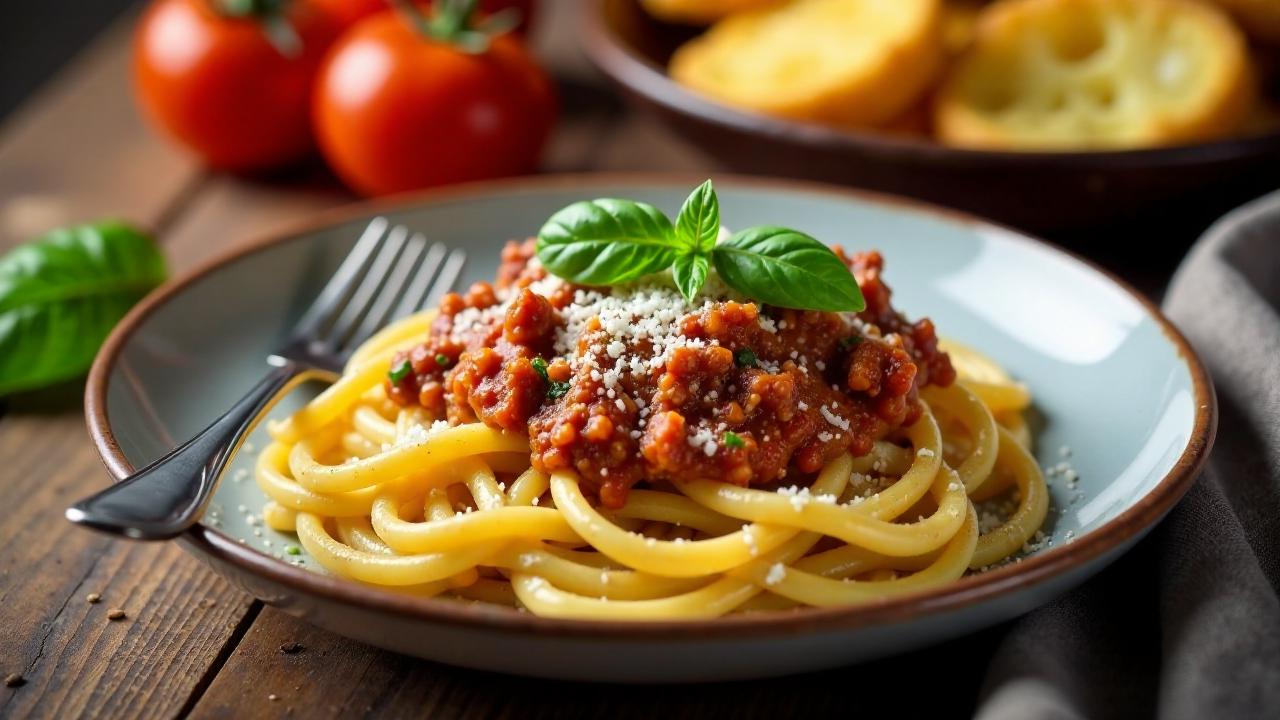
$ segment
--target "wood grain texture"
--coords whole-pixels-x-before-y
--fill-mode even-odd
[[[202,171],[192,159],[173,146],[157,138],[144,124],[131,99],[129,38],[134,19],[130,15],[114,25],[0,128],[0,250],[57,226],[111,216],[151,225],[159,224],[175,198],[198,182]]]
[[[126,544],[73,527],[61,516],[66,504],[106,483],[106,473],[86,434],[79,405],[80,383],[69,383],[49,390],[9,398],[0,425],[0,488],[18,506],[0,516],[0,621],[8,631],[0,635],[0,674],[20,673],[26,685],[0,689],[0,716],[7,717],[173,717],[210,681],[209,669],[229,652],[253,606],[250,598],[222,582],[176,546]],[[6,247],[62,224],[112,215],[158,229],[202,183],[203,172],[188,158],[152,134],[137,116],[128,92],[130,18],[112,28],[0,130],[0,247]],[[111,622],[106,615],[115,607],[125,610],[127,619]],[[103,597],[97,605],[85,600],[92,591]]]
[[[0,548],[7,597],[0,606],[0,617],[14,627],[41,626],[38,633],[16,633],[0,640],[1,675],[17,671],[29,681],[25,687],[0,690],[0,716],[34,714],[61,717],[97,714],[115,717],[175,717],[194,703],[257,612],[255,601],[216,576],[174,544],[141,544],[112,540],[70,525],[61,518],[64,506],[106,482],[105,472],[88,438],[77,407],[46,415],[38,412],[41,401],[19,397],[0,424],[0,457],[15,460],[5,472],[15,474],[15,495],[23,498],[23,512],[2,517],[0,537],[15,539]],[[179,273],[217,253],[280,225],[299,221],[316,211],[349,200],[347,194],[323,179],[269,182],[214,176],[203,182],[200,192],[174,200],[182,206],[167,212],[174,220],[162,230],[163,247],[174,271]],[[130,614],[125,622],[108,622],[105,614],[114,606]],[[92,606],[83,599],[88,592],[101,592],[104,601]]]
[[[0,635],[0,674],[20,673],[28,683],[20,688],[0,688],[0,717],[71,717],[103,713],[124,717],[169,717],[177,712],[203,683],[205,672],[232,639],[252,600],[222,581],[175,545],[146,545],[117,541],[73,527],[61,517],[66,504],[106,482],[105,472],[78,417],[73,414],[46,415],[13,413],[0,422],[0,458],[5,458],[4,487],[6,497],[22,498],[20,511],[0,513],[0,626],[11,630]],[[112,608],[123,608],[129,617],[121,622],[106,618]],[[93,591],[102,595],[100,603],[90,604],[85,598]]]
[[[999,637],[991,633],[869,665],[774,680],[692,685],[634,686],[559,682],[465,670],[414,659],[353,642],[267,607],[192,711],[193,719],[301,717],[312,718],[390,718],[413,717],[480,719],[485,718],[583,718],[691,720],[706,718],[862,717],[890,714],[897,718],[905,708],[914,708],[913,717],[932,711],[947,717],[970,715],[984,670],[965,656]],[[965,692],[920,696],[922,678],[946,675],[938,687],[969,689]],[[288,653],[281,648],[297,643],[302,649]]]
[[[302,222],[318,211],[352,202],[356,198],[339,186],[337,182],[318,168],[302,168],[279,178],[254,180],[222,175],[212,176],[198,194],[190,200],[165,234],[164,244],[175,265],[175,270],[181,272],[227,251]]]

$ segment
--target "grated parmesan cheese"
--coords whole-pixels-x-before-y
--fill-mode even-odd
[[[775,563],[770,568],[765,578],[766,585],[771,586],[775,586],[784,580],[786,575],[786,567],[781,563]]]
[[[819,408],[821,414],[828,423],[845,431],[849,430],[851,426],[849,420],[837,415],[825,405]]]

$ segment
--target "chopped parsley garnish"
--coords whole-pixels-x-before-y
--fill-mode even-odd
[[[744,347],[737,351],[734,356],[736,364],[740,367],[753,367],[757,365],[758,358],[755,352],[750,347]]]
[[[554,381],[549,378],[548,371],[548,364],[545,359],[536,356],[531,362],[532,367],[547,384],[547,389],[546,394],[548,399],[556,400],[567,394],[570,386],[568,382],[564,382]]]
[[[412,367],[409,361],[405,360],[399,365],[393,368],[388,374],[389,379],[394,383],[398,383],[408,376],[412,372]]]
[[[740,448],[745,447],[745,441],[737,434],[731,431],[724,432],[723,440],[726,447],[733,448]]]
[[[839,346],[843,349],[847,349],[861,343],[863,339],[859,334],[855,334],[851,336],[843,338],[839,341]]]
[[[289,545],[286,549],[287,554],[296,556],[301,554],[301,547],[294,545]]]
[[[548,399],[554,400],[563,397],[568,391],[570,387],[568,382],[557,382],[553,381],[549,383],[547,394]]]
[[[444,367],[448,367],[451,361],[449,357],[442,353],[440,353],[435,356],[435,361],[439,366]]]
[[[550,382],[548,374],[548,364],[544,358],[536,357],[530,362],[533,368],[544,381]]]

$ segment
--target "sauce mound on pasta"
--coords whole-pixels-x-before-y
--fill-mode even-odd
[[[476,283],[465,293],[445,296],[425,342],[392,357],[391,368],[411,368],[387,379],[387,396],[404,407],[421,406],[431,418],[456,425],[480,421],[493,428],[529,434],[532,466],[544,474],[567,469],[576,472],[585,489],[609,509],[625,506],[630,488],[641,481],[716,480],[744,487],[779,482],[790,472],[811,475],[845,453],[868,455],[876,441],[917,421],[923,411],[918,392],[927,385],[949,387],[957,376],[928,319],[911,322],[890,305],[890,290],[881,280],[883,261],[878,253],[839,254],[856,276],[868,306],[859,314],[778,309],[746,301],[712,279],[691,307],[666,278],[607,288],[580,287],[547,274],[534,257],[534,242],[509,243],[495,285]]]

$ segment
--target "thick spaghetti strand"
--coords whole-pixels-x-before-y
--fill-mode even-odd
[[[1031,395],[990,360],[967,347],[949,344],[962,380],[947,388],[926,388],[918,421],[875,443],[866,457],[838,456],[808,480],[789,487],[742,487],[703,478],[633,488],[624,507],[608,510],[596,506],[573,471],[541,472],[531,467],[529,437],[474,423],[444,427],[419,408],[400,408],[389,400],[382,384],[392,355],[427,331],[433,316],[428,312],[388,326],[356,352],[340,379],[293,416],[271,427],[274,440],[257,456],[256,481],[267,497],[262,519],[273,530],[296,533],[303,548],[327,572],[403,594],[512,606],[550,617],[633,621],[713,617],[732,612],[766,612],[801,606],[836,606],[868,602],[936,587],[1015,555],[1037,534],[1048,512],[1049,491],[1029,449],[1031,435],[1023,415]],[[984,535],[973,502],[1015,493],[1016,508]]]

